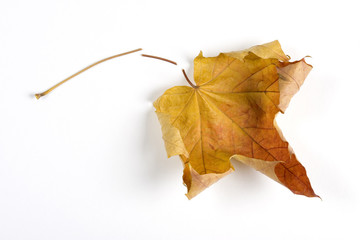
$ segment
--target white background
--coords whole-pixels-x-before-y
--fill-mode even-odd
[[[26,239],[219,239],[359,239],[358,227],[360,194],[359,121],[359,62],[360,46],[359,27],[360,17],[356,1],[178,1],[150,1],[130,0],[98,1],[0,0],[0,240]],[[279,39],[285,52],[295,60],[311,54],[307,61],[315,66],[301,90],[293,99],[285,115],[278,116],[278,124],[306,169],[315,191],[323,200],[294,195],[290,191],[250,168],[234,162],[236,171],[190,201],[184,195],[186,189],[182,184],[182,165],[178,157],[167,159],[161,136],[161,130],[151,103],[171,86],[187,84],[181,73],[182,67],[192,76],[192,60],[202,49],[205,56],[241,49]],[[33,94],[42,91],[86,66],[103,58],[140,47],[144,49],[143,53],[161,56],[179,62],[179,67],[163,62],[142,57],[137,53],[108,61],[82,74],[40,100],[34,99]]]

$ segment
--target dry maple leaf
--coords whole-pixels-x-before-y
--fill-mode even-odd
[[[165,145],[168,156],[179,155],[184,165],[183,180],[188,190],[186,196],[190,199],[221,178],[235,170],[231,163],[232,159],[237,160],[254,168],[290,189],[293,193],[313,197],[317,196],[313,190],[304,168],[298,160],[276,124],[275,117],[278,112],[284,112],[291,98],[299,89],[312,67],[303,60],[289,63],[289,58],[284,54],[278,41],[262,45],[256,46],[240,52],[222,53],[216,57],[203,57],[201,51],[194,61],[194,79],[197,85],[187,86],[179,86],[169,89],[159,98],[154,103],[158,118],[161,124]]]
[[[221,54],[217,57],[205,58],[201,52],[194,62],[195,68],[194,75],[196,86],[191,83],[184,72],[185,77],[192,87],[175,87],[168,90],[154,103],[158,117],[162,126],[163,136],[168,156],[179,155],[184,163],[184,172],[183,179],[188,189],[187,197],[190,199],[221,178],[234,170],[230,160],[234,159],[242,162],[252,167],[289,188],[294,193],[312,197],[317,196],[312,189],[304,168],[297,160],[291,148],[282,135],[275,122],[275,116],[279,111],[284,112],[289,103],[291,98],[299,89],[312,67],[303,60],[291,62],[283,52],[278,41],[253,47],[244,51]],[[48,94],[67,81],[87,70],[105,61],[142,50],[139,48],[100,60],[79,71],[45,91],[34,95],[37,99]],[[173,61],[158,57],[144,54],[141,56],[154,58],[166,61],[176,65]]]

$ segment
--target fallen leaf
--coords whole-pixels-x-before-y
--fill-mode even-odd
[[[194,79],[197,86],[178,86],[169,89],[153,103],[162,128],[163,137],[168,157],[179,155],[184,165],[183,180],[188,189],[187,198],[192,198],[211,185],[234,170],[230,160],[236,160],[252,167],[285,186],[294,193],[316,198],[305,169],[298,160],[275,122],[275,117],[278,112],[284,112],[288,105],[292,96],[297,92],[312,68],[304,59],[292,63],[284,53],[278,41],[256,46],[240,52],[222,53],[216,57],[204,57],[201,51],[194,61]]]

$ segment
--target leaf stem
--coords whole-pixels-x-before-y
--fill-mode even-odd
[[[101,63],[117,57],[118,57],[132,53],[142,50],[143,49],[139,48],[137,49],[119,54],[112,56],[109,57],[96,62],[88,66],[74,74],[60,82],[55,85],[44,92],[35,94],[35,96],[37,99],[48,94],[55,89],[64,83],[76,76],[93,67]]]
[[[149,55],[145,54],[143,54],[140,56],[152,58],[164,61],[171,63],[175,65],[177,65],[177,63],[171,60],[156,56]],[[199,88],[197,87],[199,86],[194,85],[189,79],[186,74],[185,70],[183,68],[182,71],[186,80],[191,86],[192,87],[195,89]]]
[[[152,58],[164,61],[171,63],[175,65],[177,65],[177,63],[168,59],[163,58],[155,56],[144,54],[140,55],[144,57]]]
[[[195,85],[191,82],[186,74],[185,70],[183,68],[182,70],[183,74],[186,80],[191,86],[192,87],[195,89],[196,89],[200,86]]]

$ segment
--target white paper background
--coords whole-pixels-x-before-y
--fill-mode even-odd
[[[359,96],[360,80],[358,75],[360,48],[359,26],[360,18],[356,1],[197,1],[80,1],[0,0],[0,239],[8,240],[17,239],[227,239],[358,239],[359,200]],[[236,50],[271,41],[276,39],[280,41],[285,52],[295,60],[311,54],[309,61],[314,67],[301,90],[293,99],[285,115],[278,116],[279,126],[306,169],[316,192],[324,201],[294,195],[285,188],[253,170],[235,162],[236,171],[189,202],[184,195],[186,189],[182,184],[182,165],[177,156],[167,160],[152,102],[171,86],[187,84],[181,73],[181,66],[192,76],[192,60],[202,49],[205,56],[213,56],[221,52]],[[144,49],[143,53],[153,54],[177,61],[180,67],[159,61],[140,57],[138,53],[109,61],[84,73],[38,101],[31,95],[47,88],[97,60],[140,47]]]

